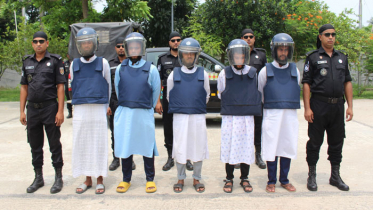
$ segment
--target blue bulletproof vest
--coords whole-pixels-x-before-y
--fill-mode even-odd
[[[262,116],[262,107],[261,94],[258,90],[257,85],[256,69],[252,66],[247,74],[243,75],[238,75],[234,73],[231,66],[229,66],[224,69],[226,78],[226,85],[225,89],[221,94],[221,115],[226,115],[245,116],[249,115]]]
[[[109,86],[107,82],[103,76],[103,57],[97,57],[93,62],[89,63],[82,63],[79,58],[74,59],[73,64],[73,78],[72,85],[72,105],[85,104],[105,104],[109,103],[109,96],[108,90]]]
[[[300,109],[300,87],[297,80],[297,69],[295,63],[289,63],[288,68],[284,69],[279,69],[275,67],[270,63],[266,63],[267,77],[267,81],[263,91],[264,93],[264,108],[269,109]]]
[[[153,102],[152,88],[148,82],[149,73],[151,65],[151,62],[146,62],[143,66],[139,68],[134,68],[128,65],[129,59],[126,59],[122,62],[119,73],[120,80],[118,86],[118,104],[125,107],[134,108],[151,109]]]
[[[173,73],[174,87],[170,90],[169,101],[169,106],[168,113],[196,114],[201,114],[206,113],[206,99],[207,93],[204,87],[204,71],[203,67],[198,67],[196,71],[192,74],[187,74],[181,71],[181,67],[174,67]]]

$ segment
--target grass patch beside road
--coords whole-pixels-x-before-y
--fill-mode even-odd
[[[16,88],[0,88],[0,102],[8,102],[19,101],[20,93],[20,88],[18,87]],[[358,87],[357,85],[353,85],[353,94],[354,94],[353,98],[356,99],[373,99],[373,87],[361,87],[361,90],[359,90],[363,93],[359,96],[358,95]],[[301,99],[302,101],[303,94],[301,91]]]
[[[20,95],[20,88],[15,88],[9,89],[11,88],[0,88],[0,102],[4,102],[19,101]]]

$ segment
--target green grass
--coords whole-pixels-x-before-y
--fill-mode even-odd
[[[6,102],[15,101],[19,101],[20,93],[20,88],[18,87],[16,88],[0,88],[0,102]],[[361,94],[359,96],[358,94],[358,86],[354,84],[353,87],[353,94],[354,94],[353,98],[356,99],[373,99],[373,86],[371,86],[361,87],[360,90]],[[301,99],[303,95],[301,91]]]
[[[16,87],[18,88],[11,88],[13,89],[7,88],[0,88],[0,102],[6,102],[15,101],[19,101],[20,95],[20,88]]]

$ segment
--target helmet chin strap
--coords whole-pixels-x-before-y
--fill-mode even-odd
[[[137,56],[137,58],[129,57],[131,58],[129,58],[133,65],[137,63],[137,62],[141,60],[141,56]]]
[[[241,70],[245,67],[244,66],[243,64],[241,68],[240,67],[239,69],[237,65],[234,65],[235,69],[240,70]]]
[[[88,61],[91,57],[93,57],[94,54],[91,55],[83,56],[84,59]]]
[[[283,66],[287,64],[287,60],[282,61],[280,60],[276,60],[279,64]]]

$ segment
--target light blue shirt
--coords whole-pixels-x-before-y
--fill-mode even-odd
[[[146,109],[132,108],[120,106],[116,109],[114,117],[114,138],[115,144],[114,153],[117,158],[127,158],[133,154],[137,154],[148,157],[158,156],[158,154],[155,137],[154,106],[155,108],[160,92],[160,79],[158,69],[153,65],[151,65],[149,73],[148,82],[152,89],[153,107],[152,109]],[[121,64],[116,68],[114,83],[117,96],[119,101],[118,85],[121,82],[119,72],[121,68]],[[132,68],[140,68],[145,64],[145,60],[142,59],[134,66],[130,60],[128,63]]]

